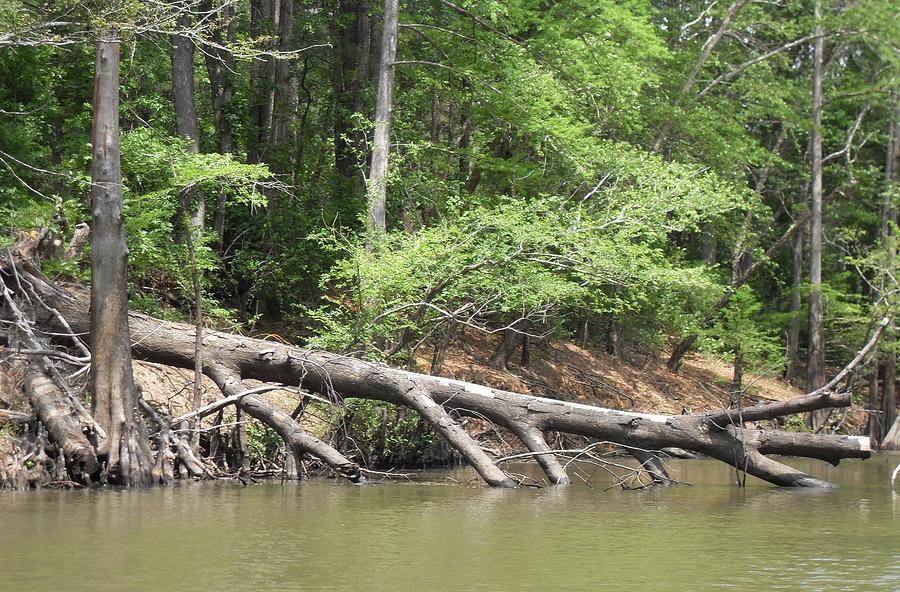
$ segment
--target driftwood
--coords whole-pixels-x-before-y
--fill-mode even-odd
[[[673,447],[710,456],[774,484],[788,486],[829,487],[829,483],[786,466],[767,455],[792,455],[821,459],[836,465],[843,458],[866,458],[871,455],[868,438],[750,429],[741,421],[771,419],[799,410],[850,405],[850,396],[828,390],[791,402],[752,407],[739,412],[668,416],[620,411],[509,392],[466,382],[408,372],[336,354],[308,350],[216,331],[206,331],[203,339],[204,370],[229,397],[243,391],[242,380],[253,379],[300,386],[306,390],[326,396],[338,395],[378,400],[411,407],[422,413],[491,486],[508,486],[514,483],[475,442],[465,434],[454,418],[461,415],[485,418],[512,431],[534,455],[552,483],[568,483],[568,477],[544,440],[544,432],[555,431],[583,435],[650,451]],[[194,328],[186,324],[162,321],[140,314],[129,315],[134,357],[184,368],[193,368]],[[275,411],[262,400],[250,394],[239,401],[244,411],[273,426],[292,448],[313,454],[350,479],[357,479],[359,468],[321,441],[293,437],[291,433],[306,434],[287,414]],[[90,331],[86,299],[59,295],[54,304],[76,333]]]

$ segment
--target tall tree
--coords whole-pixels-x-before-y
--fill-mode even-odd
[[[250,68],[249,120],[247,124],[247,158],[250,163],[264,162],[271,127],[274,95],[275,60],[271,52],[275,49],[279,14],[276,0],[252,0],[250,4],[250,35],[266,53],[258,56],[252,61]]]
[[[376,102],[374,137],[368,183],[368,207],[367,226],[370,231],[384,231],[386,227],[386,207],[387,177],[390,147],[390,129],[393,106],[394,66],[397,44],[398,12],[398,0],[385,0],[382,28],[382,36]]]
[[[125,241],[122,209],[123,205],[119,142],[119,90],[120,44],[116,39],[102,38],[97,44],[93,104],[91,187],[92,206],[91,297],[91,381],[93,389],[92,410],[95,419],[108,436],[98,446],[98,455],[106,460],[104,471],[107,483],[146,487],[151,481],[151,458],[146,436],[143,432],[133,376],[129,330],[126,279],[128,252]]]
[[[337,4],[333,26],[332,37],[335,53],[332,71],[332,84],[334,95],[334,115],[335,199],[346,200],[348,196],[362,197],[365,193],[364,172],[367,151],[365,133],[361,128],[359,119],[365,111],[365,92],[369,82],[371,39],[371,25],[369,15],[369,2],[365,0],[340,0]]]
[[[210,31],[214,45],[203,52],[209,81],[214,124],[219,152],[227,155],[234,151],[234,131],[231,119],[231,114],[234,90],[235,57],[228,48],[235,45],[237,37],[237,28],[236,7],[231,3],[221,9]],[[216,198],[213,228],[221,245],[224,239],[226,192],[220,189]],[[209,12],[212,5],[212,0],[204,0],[203,10]]]
[[[292,70],[292,60],[282,58],[275,60],[273,77],[272,110],[272,122],[269,134],[269,153],[268,161],[273,171],[279,173],[288,173],[293,171],[293,158],[296,153],[293,140],[298,98]],[[294,25],[296,0],[280,0],[278,8],[278,51],[285,55],[294,49]]]
[[[888,147],[886,153],[884,195],[882,208],[881,240],[886,252],[885,268],[891,272],[895,269],[896,247],[894,243],[897,220],[897,211],[894,203],[896,187],[897,160],[900,155],[900,126],[897,121],[900,116],[900,104],[894,95],[889,117],[888,138]],[[890,336],[886,339],[885,356],[882,372],[882,381],[881,434],[887,434],[894,424],[897,416],[896,385],[896,337]],[[886,295],[886,287],[883,283],[881,287],[882,294]]]
[[[189,141],[186,149],[195,154],[199,152],[199,127],[197,115],[194,73],[194,63],[195,47],[193,42],[188,36],[176,33],[172,35],[171,44],[172,92],[176,116],[176,131],[178,136]],[[190,215],[190,223],[193,228],[203,228],[205,219],[205,200],[201,191],[188,190],[181,193],[181,210]],[[192,18],[187,6],[176,6],[180,13],[177,20],[178,29],[184,31],[190,28]]]
[[[822,287],[822,256],[823,162],[822,133],[824,38],[824,30],[822,24],[822,0],[815,0],[814,10],[815,32],[813,63],[813,91],[811,153],[811,209],[809,250],[810,274],[807,387],[810,392],[825,385],[825,358],[824,317]],[[811,427],[818,428],[827,418],[828,410],[817,410],[810,413],[807,421]]]

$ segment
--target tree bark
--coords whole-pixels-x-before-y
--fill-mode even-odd
[[[606,338],[606,350],[607,354],[614,357],[618,357],[621,355],[621,351],[619,335],[619,324],[617,315],[610,315]]]
[[[100,466],[92,444],[85,435],[81,423],[77,418],[77,413],[56,384],[51,380],[39,359],[32,359],[26,364],[24,385],[26,393],[37,417],[46,428],[52,441],[59,444],[64,456],[66,469],[71,480],[83,484],[89,484],[99,471]]]
[[[709,222],[702,225],[701,236],[701,261],[710,266],[715,265],[717,257],[717,240],[712,227],[712,223]]]
[[[294,133],[295,127],[294,120],[298,103],[297,91],[291,71],[291,60],[279,59],[274,62],[272,108],[272,120],[269,143],[270,147],[269,161],[274,172],[281,174],[291,173],[294,167]],[[295,0],[279,0],[278,33],[278,51],[289,52],[294,49],[294,39]],[[270,208],[273,204],[273,196],[270,196]]]
[[[489,365],[497,369],[506,370],[513,355],[525,339],[525,333],[531,324],[529,320],[521,318],[511,323],[510,326],[503,331],[503,339],[497,348],[492,354],[489,360]]]
[[[92,275],[90,321],[92,362],[91,368],[92,410],[95,419],[108,436],[99,446],[98,455],[105,463],[103,474],[109,483],[143,487],[151,483],[150,451],[138,411],[132,368],[127,306],[126,275],[128,252],[125,242],[122,209],[122,191],[119,144],[119,41],[102,40],[97,43],[93,107],[92,150],[92,242],[91,265]]]
[[[220,47],[210,47],[203,53],[210,85],[211,102],[219,152],[227,155],[234,151],[233,128],[231,124],[230,112],[234,91],[234,79],[232,75],[235,68],[235,60],[232,52],[226,49],[235,43],[237,31],[236,8],[233,4],[222,7],[219,16],[210,32],[214,43]],[[208,11],[212,9],[210,0],[204,0],[203,9]]]
[[[822,21],[822,0],[816,0],[814,11],[815,27],[813,89],[813,112],[811,150],[812,171],[811,177],[810,262],[809,326],[808,340],[807,390],[816,390],[825,383],[825,351],[824,318],[822,286],[822,239],[823,177],[822,126],[823,92],[823,61],[824,45]],[[817,410],[808,415],[807,422],[813,429],[817,429],[827,420],[828,410]]]
[[[790,319],[787,334],[786,352],[787,364],[784,379],[792,385],[796,379],[799,371],[799,348],[801,324],[800,312],[802,305],[801,287],[803,276],[803,257],[804,235],[802,228],[797,231],[794,241],[792,264],[792,277],[791,290]]]
[[[883,246],[887,248],[885,270],[895,270],[896,248],[893,240],[897,221],[897,211],[892,200],[895,186],[898,167],[897,161],[900,156],[900,125],[897,120],[900,115],[900,105],[896,96],[893,96],[892,112],[889,119],[888,136],[888,149],[886,154],[884,198],[882,209],[881,237]],[[894,424],[897,416],[896,385],[896,336],[889,333],[884,353],[883,381],[881,391],[882,398],[881,433],[887,434]],[[886,297],[886,280],[882,279],[881,294]]]
[[[275,68],[274,59],[271,55],[258,56],[251,62],[250,71],[249,116],[247,127],[247,159],[249,163],[258,163],[266,161],[271,126]],[[251,0],[250,13],[250,34],[253,40],[276,35],[278,26],[278,14],[275,10],[276,0]],[[268,51],[275,49],[273,41],[266,41],[261,49]]]
[[[868,414],[867,423],[867,433],[873,445],[877,445],[882,439],[882,421],[879,394],[879,371],[876,352],[876,363],[873,363],[868,376],[868,402],[866,410]]]
[[[733,377],[730,389],[731,403],[733,405],[737,404],[741,397],[743,389],[743,352],[740,340],[739,339],[735,346],[735,358],[733,366]]]
[[[223,7],[210,33],[214,43],[219,47],[211,46],[203,52],[210,85],[211,103],[219,153],[230,154],[234,152],[233,128],[231,122],[231,111],[234,93],[234,81],[232,73],[235,69],[235,60],[233,54],[226,48],[235,45],[237,31],[236,8],[233,4]],[[220,190],[216,197],[213,226],[219,245],[223,245],[224,241],[226,194],[224,190]],[[208,11],[212,9],[210,0],[204,0],[202,9]]]
[[[334,147],[336,178],[335,199],[343,202],[351,198],[362,198],[365,193],[364,166],[368,160],[365,133],[360,128],[359,118],[365,113],[365,90],[369,83],[369,70],[371,43],[371,31],[368,0],[339,0],[333,20],[334,26],[332,36],[335,53],[332,76],[332,84],[335,95],[334,124]]]
[[[368,206],[367,227],[370,233],[384,232],[386,228],[386,210],[387,178],[390,148],[390,129],[393,105],[395,59],[397,46],[398,0],[385,0],[382,29],[381,53],[379,64],[378,87],[376,99],[375,127],[368,183]]]
[[[195,154],[199,152],[199,127],[197,115],[194,76],[194,43],[190,38],[174,33],[171,40],[171,60],[173,101],[176,115],[176,130],[178,137],[189,140],[188,151]],[[190,223],[193,228],[203,228],[205,219],[205,200],[202,192],[193,189],[181,192],[181,211],[190,215]],[[182,14],[177,21],[177,26],[183,30],[191,26],[191,17],[187,14]],[[180,219],[177,224],[180,228]]]

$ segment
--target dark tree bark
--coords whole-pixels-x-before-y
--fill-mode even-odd
[[[527,331],[531,324],[529,320],[521,318],[512,322],[509,327],[503,331],[503,339],[497,348],[492,354],[488,362],[492,367],[503,370],[507,369],[509,363],[512,357],[519,347],[524,344]]]
[[[869,389],[867,410],[868,414],[867,423],[867,433],[874,446],[882,440],[882,420],[880,407],[879,388],[879,368],[877,363],[873,363],[869,372],[868,379],[868,387]]]
[[[358,118],[365,113],[365,91],[369,83],[369,70],[371,43],[371,27],[369,15],[369,2],[365,0],[340,0],[336,7],[332,36],[335,53],[332,75],[332,84],[335,95],[334,120],[334,147],[336,176],[335,199],[345,201],[349,198],[360,198],[365,194],[364,167],[367,160],[367,143],[365,135],[359,127]]]
[[[789,323],[787,334],[786,352],[787,364],[784,379],[792,385],[798,376],[800,362],[799,353],[801,322],[800,314],[802,305],[801,288],[803,277],[803,261],[804,233],[801,227],[797,232],[794,240],[792,266],[791,300],[790,309],[791,317]]]
[[[376,100],[375,123],[371,161],[368,182],[368,207],[367,226],[370,232],[383,232],[386,228],[386,211],[387,177],[390,148],[390,129],[393,105],[395,59],[397,46],[398,0],[385,0],[382,28],[381,53],[379,63],[378,86]]]
[[[266,161],[267,146],[271,127],[274,95],[275,59],[270,55],[260,55],[251,62],[250,72],[249,119],[247,126],[247,158],[249,163],[258,163]],[[252,38],[257,39],[277,36],[278,21],[279,14],[276,10],[276,0],[251,0],[250,11],[250,33]],[[272,40],[265,42],[260,49],[270,51],[276,48]]]
[[[176,117],[176,132],[179,137],[189,140],[188,150],[195,154],[199,152],[199,129],[196,106],[194,71],[194,42],[186,36],[174,34],[171,40],[172,93]],[[190,223],[193,228],[203,228],[205,219],[205,201],[203,193],[194,189],[181,192],[181,211],[190,215]],[[177,26],[181,29],[187,29],[191,24],[190,15],[184,14],[177,19]]]
[[[715,265],[717,258],[717,240],[712,227],[712,223],[706,223],[702,225],[701,240],[701,261],[709,265]]]
[[[232,74],[235,68],[234,54],[226,48],[235,44],[237,31],[236,5],[229,5],[222,8],[215,24],[210,31],[213,41],[218,47],[211,46],[203,53],[210,85],[211,103],[219,153],[230,154],[234,152],[233,128],[231,122],[231,112],[234,93],[234,80]],[[224,242],[226,195],[225,191],[220,190],[216,197],[213,227],[220,245]],[[210,0],[204,0],[203,10],[211,10]]]
[[[213,41],[218,47],[210,47],[203,53],[210,85],[211,102],[219,152],[227,155],[234,151],[234,141],[230,113],[234,92],[234,82],[233,73],[235,66],[235,60],[232,52],[227,49],[236,42],[237,29],[236,8],[234,5],[223,6],[216,21],[210,32]],[[208,11],[212,8],[210,0],[204,0],[203,9]]]
[[[807,384],[808,390],[816,390],[825,383],[825,351],[824,318],[822,287],[822,246],[823,170],[822,133],[824,32],[822,25],[822,0],[816,0],[814,11],[815,25],[813,89],[813,114],[811,148],[812,174],[811,187],[810,252],[810,276]],[[828,410],[816,410],[807,417],[808,424],[815,429],[819,428],[828,418]]]
[[[119,42],[102,40],[97,45],[93,108],[92,151],[92,243],[91,266],[92,273],[90,326],[93,361],[91,366],[92,410],[95,419],[108,436],[98,447],[98,456],[105,461],[104,475],[109,483],[137,486],[150,485],[152,464],[147,438],[142,429],[133,379],[127,305],[126,278],[128,251],[125,243],[122,210],[122,188],[119,145]]]
[[[291,69],[292,61],[285,59],[278,59],[274,63],[272,105],[272,121],[269,142],[269,161],[275,173],[286,174],[292,172],[294,167],[295,118],[298,100],[297,91]],[[296,0],[281,0],[276,7],[279,11],[277,24],[278,34],[278,50],[286,53],[295,49],[294,38],[294,25]],[[274,194],[269,197],[270,207],[274,206],[273,202]]]
[[[606,344],[606,351],[609,356],[618,357],[621,355],[621,350],[619,334],[619,326],[618,317],[615,315],[610,315],[609,324],[607,329]]]

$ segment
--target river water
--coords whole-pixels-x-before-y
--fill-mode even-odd
[[[900,455],[883,455],[864,462],[846,460],[837,470],[815,461],[792,461],[792,465],[841,484],[839,490],[785,490],[751,479],[743,490],[732,485],[734,470],[713,460],[671,462],[676,477],[693,485],[653,491],[606,490],[612,480],[599,471],[588,488],[582,482],[565,488],[494,490],[479,485],[465,469],[424,474],[430,483],[386,483],[362,487],[319,479],[296,484],[267,483],[243,487],[234,482],[194,483],[145,491],[116,490],[0,492],[0,591],[246,591],[385,590],[389,591],[638,590],[690,591],[701,590],[900,590],[900,493],[891,493],[888,478]]]

